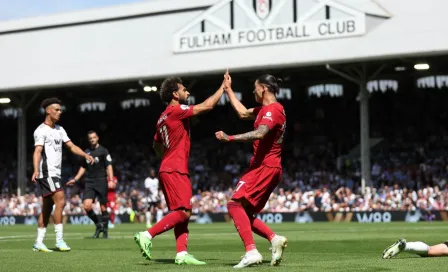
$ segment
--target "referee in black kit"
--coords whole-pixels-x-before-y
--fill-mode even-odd
[[[83,196],[83,205],[88,217],[96,224],[96,230],[93,238],[98,238],[101,232],[103,232],[103,238],[108,238],[108,228],[109,216],[106,205],[107,203],[108,185],[108,181],[113,180],[113,176],[112,159],[107,149],[99,144],[99,137],[95,131],[89,131],[87,134],[90,145],[90,148],[86,149],[84,153],[91,155],[94,159],[94,164],[88,165],[84,160],[77,174],[74,178],[67,183],[67,185],[72,185],[80,179],[87,170],[87,174],[85,180],[85,190]],[[92,208],[92,204],[97,196],[100,204],[102,215],[97,217]]]

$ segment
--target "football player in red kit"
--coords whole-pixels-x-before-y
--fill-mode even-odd
[[[164,80],[160,89],[161,99],[169,105],[167,107],[158,120],[156,127],[156,133],[154,139],[154,148],[158,156],[162,158],[159,174],[160,186],[165,197],[168,208],[171,212],[149,229],[145,231],[137,233],[134,238],[144,256],[149,260],[151,259],[152,241],[156,236],[173,228],[176,240],[176,246],[177,254],[175,258],[175,264],[182,264],[201,265],[205,263],[196,259],[187,252],[188,234],[188,225],[192,207],[190,202],[192,195],[192,186],[189,179],[188,162],[190,151],[190,131],[189,118],[203,113],[209,111],[215,107],[224,92],[224,84],[226,80],[225,78],[220,88],[210,97],[200,104],[190,106],[186,105],[189,94],[188,90],[184,87],[180,78],[174,77],[170,77]]]
[[[108,181],[107,208],[110,215],[109,219],[110,219],[109,223],[109,228],[114,228],[117,207],[116,204],[116,191],[117,181],[117,177],[113,176],[113,179]]]
[[[221,131],[216,132],[216,138],[223,142],[253,142],[254,154],[250,161],[250,165],[239,181],[227,206],[229,213],[242,240],[246,249],[246,253],[239,264],[234,268],[241,268],[256,264],[262,263],[262,257],[256,248],[252,232],[253,232],[270,241],[272,254],[271,265],[278,265],[282,259],[283,251],[287,244],[287,239],[274,233],[270,228],[254,215],[262,210],[276,186],[280,183],[282,176],[281,155],[283,138],[286,126],[286,116],[283,106],[276,99],[275,95],[279,90],[280,80],[271,75],[262,75],[254,82],[254,90],[255,100],[263,106],[248,109],[237,99],[230,86],[231,82],[230,76],[226,75],[227,79],[225,90],[233,107],[241,119],[255,120],[253,131],[247,133],[230,136]]]

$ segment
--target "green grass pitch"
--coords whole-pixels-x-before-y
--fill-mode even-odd
[[[199,259],[207,262],[206,266],[178,266],[174,264],[175,250],[175,243],[172,231],[155,238],[153,244],[153,261],[148,261],[141,257],[140,251],[132,238],[134,233],[145,229],[145,225],[133,224],[118,225],[110,231],[108,240],[88,238],[93,234],[94,226],[64,225],[65,240],[73,251],[66,253],[57,252],[47,253],[36,253],[32,251],[36,231],[35,226],[0,226],[0,271],[74,271],[78,272],[97,271],[107,272],[116,271],[233,271],[232,266],[238,263],[245,250],[232,224],[216,223],[206,225],[190,224],[189,252]],[[247,269],[253,271],[430,271],[443,271],[447,266],[448,258],[422,258],[418,256],[404,253],[391,260],[381,260],[382,250],[402,236],[409,241],[423,241],[429,244],[441,243],[447,239],[448,224],[444,222],[407,224],[403,223],[369,224],[349,223],[323,223],[303,224],[287,223],[270,225],[276,232],[287,237],[289,241],[281,267],[269,267],[270,255],[268,242],[255,235],[257,246],[265,259],[262,265]],[[45,243],[50,248],[54,248],[55,240],[53,226],[49,226]]]

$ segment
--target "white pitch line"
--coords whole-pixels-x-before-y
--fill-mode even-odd
[[[13,235],[11,236],[0,236],[0,240],[12,239],[19,238],[35,237],[37,235]],[[82,235],[82,233],[64,233],[64,236],[77,236]],[[55,237],[55,234],[47,234],[44,236],[49,237]]]
[[[35,237],[35,235],[17,235],[13,236],[0,236],[0,240],[11,239],[19,238],[30,237]]]
[[[309,233],[351,233],[356,232],[361,233],[370,232],[372,229],[349,228],[344,229],[331,229],[309,230],[283,230],[282,233],[292,233],[296,234]],[[25,238],[32,238],[36,235],[31,235],[20,235],[0,236],[0,242],[7,241],[13,241],[30,240]],[[64,236],[71,239],[84,239],[89,238],[89,233],[74,233],[68,232],[63,234]],[[114,236],[109,236],[109,238],[114,239],[129,239],[134,237],[128,234],[133,233],[133,231],[128,232],[113,232]],[[417,227],[407,228],[413,230],[445,230],[447,226],[427,226]],[[237,232],[223,233],[216,232],[214,233],[210,233],[198,234],[192,233],[192,235],[197,236],[216,236],[218,233],[220,237],[225,236],[235,236]],[[387,228],[386,227],[374,229],[377,231],[390,231],[398,229],[396,228]],[[160,239],[166,238],[171,239],[171,235],[164,235],[157,238]],[[51,233],[46,235],[46,237],[55,237],[55,234]]]

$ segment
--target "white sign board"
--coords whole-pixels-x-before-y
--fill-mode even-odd
[[[278,0],[274,1],[266,0],[222,0],[174,34],[174,52],[178,53],[207,50],[281,43],[349,37],[363,35],[366,31],[366,18],[365,13],[333,0],[320,1],[300,0]],[[298,13],[298,6],[307,8],[305,10],[301,9],[302,13]]]

